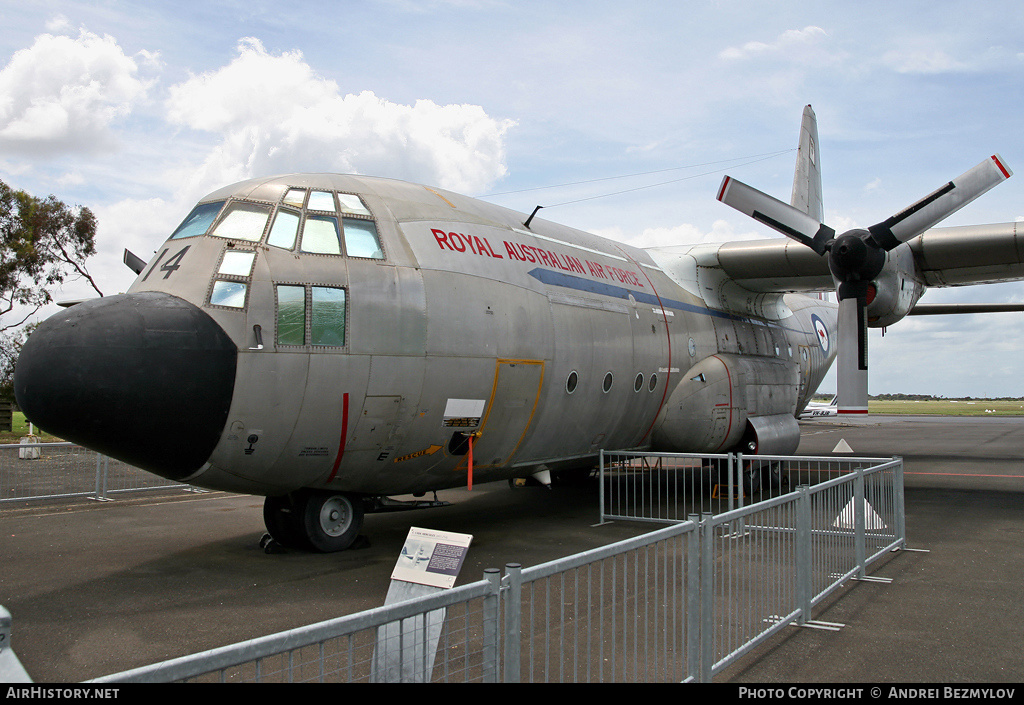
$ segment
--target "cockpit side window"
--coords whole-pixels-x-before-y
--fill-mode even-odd
[[[312,286],[311,291],[311,310],[310,343],[315,346],[345,346],[346,291],[341,288]]]
[[[170,239],[180,239],[205,234],[225,203],[224,201],[215,202],[197,205],[172,234]]]
[[[221,306],[240,309],[245,307],[245,303],[247,288],[246,283],[236,281],[216,280],[213,284],[210,296],[210,305]]]
[[[340,287],[308,286],[289,284],[277,284],[276,289],[277,311],[277,345],[285,346],[345,347],[346,342],[346,290]]]
[[[277,285],[277,345],[283,345],[300,346],[305,345],[305,287],[294,285]]]
[[[374,221],[345,217],[343,221],[346,252],[351,257],[378,259],[384,259]]]

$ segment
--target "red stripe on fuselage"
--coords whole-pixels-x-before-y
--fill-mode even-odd
[[[343,458],[346,446],[347,430],[349,411],[349,394],[344,392],[343,399],[343,410],[341,435],[338,452],[332,468],[332,470],[327,482],[333,481]]]

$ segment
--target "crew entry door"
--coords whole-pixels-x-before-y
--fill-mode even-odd
[[[494,385],[484,420],[480,428],[481,435],[474,443],[474,460],[480,466],[497,466],[505,464],[512,458],[522,441],[529,427],[535,412],[543,378],[544,361],[522,360],[497,360]]]

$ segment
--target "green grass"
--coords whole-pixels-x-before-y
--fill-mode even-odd
[[[29,431],[28,423],[23,413],[15,411],[13,415],[12,431],[0,431],[0,444],[19,443],[20,439],[28,435]],[[40,438],[40,442],[53,442],[62,440],[42,431],[36,427],[33,433]]]
[[[1024,401],[1014,400],[973,400],[969,401],[955,400],[869,400],[869,413],[886,414],[965,416],[1024,416]]]

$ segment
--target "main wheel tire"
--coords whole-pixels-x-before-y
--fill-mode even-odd
[[[310,492],[305,498],[303,516],[305,537],[314,550],[327,553],[341,551],[350,547],[357,537],[362,527],[364,513],[362,504],[358,499],[345,494],[325,492]]]
[[[265,525],[270,536],[276,541],[287,548],[302,550],[309,550],[310,545],[306,538],[302,502],[296,503],[292,495],[269,497],[265,498],[263,513]]]

